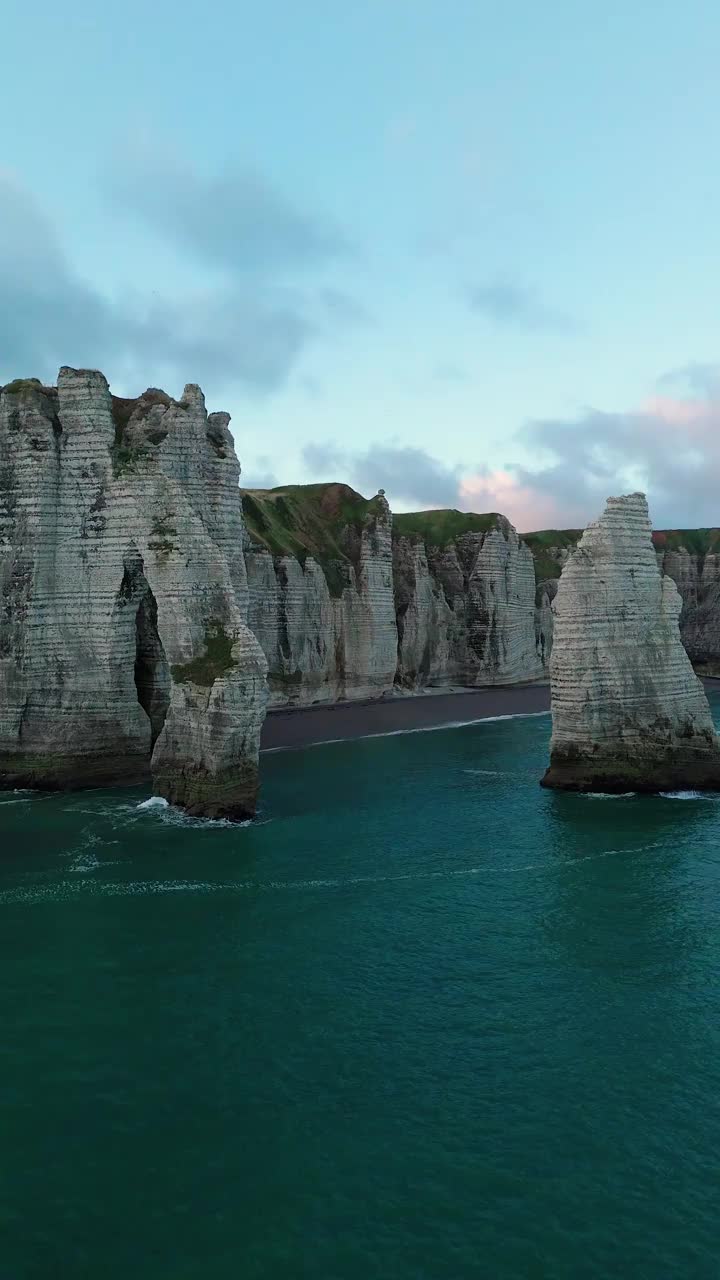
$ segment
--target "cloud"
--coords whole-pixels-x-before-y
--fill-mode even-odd
[[[0,171],[0,381],[27,375],[52,380],[63,363],[102,368],[113,384],[128,388],[155,382],[180,387],[187,381],[201,381],[213,396],[235,388],[266,394],[283,385],[308,345],[369,321],[366,312],[346,292],[323,281],[320,267],[341,252],[341,239],[299,212],[256,177],[251,181],[245,174],[202,180],[189,169],[158,170],[152,176],[141,167],[148,162],[146,153],[133,169],[116,164],[114,180],[124,192],[123,208],[133,208],[148,227],[169,239],[208,276],[205,285],[162,295],[146,290],[111,299],[82,279],[67,258],[49,217],[14,177]],[[299,268],[321,274],[298,284],[292,273]]]
[[[342,450],[332,444],[313,443],[306,446],[302,453],[304,464],[313,477],[346,481],[366,493],[376,492],[382,486],[394,501],[404,506],[433,507],[456,506],[459,499],[462,466],[445,464],[420,448],[377,444],[364,451],[354,452]]]
[[[332,446],[311,445],[303,452],[307,469],[318,479],[347,479],[366,493],[383,486],[397,507],[450,507],[477,512],[501,511],[521,532],[549,528],[581,527],[601,513],[607,497],[640,489],[647,493],[655,528],[720,527],[720,391],[700,394],[683,396],[655,395],[631,410],[610,412],[590,407],[574,418],[533,420],[516,435],[515,442],[534,463],[507,462],[502,468],[443,463],[422,450],[380,445],[355,453],[345,453]]]
[[[241,487],[249,489],[269,489],[277,487],[280,482],[272,469],[273,461],[268,455],[258,455],[247,471],[243,468],[241,474]]]
[[[302,455],[305,466],[315,475],[328,475],[336,471],[340,472],[344,468],[352,467],[352,455],[329,443],[310,443],[303,448]]]
[[[496,279],[467,288],[467,299],[472,310],[482,315],[496,325],[528,331],[546,331],[558,333],[570,333],[576,327],[570,317],[547,306],[532,289],[506,281]]]
[[[89,362],[99,360],[112,348],[125,343],[128,337],[125,318],[113,312],[98,294],[79,279],[69,266],[49,220],[11,175],[3,173],[0,179],[0,377],[31,376],[54,377],[60,364],[78,361],[87,353]]]
[[[681,397],[666,395],[654,396],[632,410],[610,412],[589,408],[573,419],[532,421],[518,436],[527,451],[538,456],[538,464],[508,466],[511,485],[504,491],[510,517],[521,529],[582,526],[601,512],[607,496],[641,489],[647,493],[655,528],[712,527],[720,525],[718,485],[720,478],[720,394],[709,392]],[[465,481],[468,489],[474,488],[471,477]]]
[[[694,362],[665,372],[657,380],[658,387],[682,388],[694,394],[705,395],[717,395],[720,391],[720,364],[701,362]]]
[[[260,173],[248,168],[206,176],[187,163],[168,146],[147,139],[139,145],[117,149],[103,181],[110,199],[165,240],[170,239],[196,259],[236,275],[262,277],[291,269],[310,268],[347,255],[351,247],[337,229],[296,206]]]
[[[511,469],[483,469],[478,472],[464,475],[459,488],[458,509],[479,512],[497,511],[505,515],[519,530],[528,532],[539,529],[557,527],[576,527],[577,522],[566,519],[566,511],[553,495],[535,489],[531,480],[526,482],[513,473]]]

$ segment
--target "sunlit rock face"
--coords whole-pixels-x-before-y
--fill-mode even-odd
[[[681,600],[675,583],[658,568],[645,496],[639,493],[609,499],[602,518],[590,524],[564,566],[553,605],[554,631],[550,666],[552,705],[551,764],[543,780],[544,786],[585,791],[660,791],[689,788],[720,788],[720,744],[714,730],[707,699],[681,641],[679,627]]]
[[[101,372],[61,368],[56,388],[31,380],[9,383],[0,397],[0,780],[5,786],[76,787],[134,781],[152,774],[153,790],[194,813],[235,818],[253,814],[256,804],[259,738],[266,702],[265,659],[247,624],[247,591],[237,464],[226,414],[207,414],[200,388],[189,384],[179,402],[154,388],[133,401],[113,397]]]

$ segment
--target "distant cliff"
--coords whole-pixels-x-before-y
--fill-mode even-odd
[[[414,692],[430,687],[515,683],[544,675],[542,606],[538,611],[532,555],[507,520],[498,514],[478,516],[454,511],[431,511],[392,517],[383,493],[368,501],[344,484],[325,484],[243,492],[249,596],[249,622],[268,660],[271,704],[277,706],[382,696],[397,687]]]
[[[286,487],[270,490],[244,491],[243,501],[246,529],[245,557],[249,591],[249,623],[266,656],[271,705],[292,705],[378,697],[393,690],[397,658],[397,631],[393,594],[391,513],[382,493],[367,501],[347,485],[331,484]]]
[[[660,570],[674,580],[681,597],[680,632],[685,649],[698,672],[709,675],[720,675],[720,529],[697,529],[693,530],[654,530],[652,537]],[[554,593],[563,566],[580,539],[582,530],[549,530],[522,535],[534,555],[538,595]],[[546,612],[544,622],[539,619],[542,640],[549,653],[552,642],[552,615]]]
[[[265,659],[247,624],[247,588],[237,462],[226,414],[207,414],[200,388],[188,384],[179,402],[155,388],[130,401],[111,396],[106,379],[98,371],[61,368],[56,387],[21,379],[1,389],[0,401],[0,784],[52,787],[83,786],[135,781],[152,773],[154,791],[198,814],[240,816],[254,812],[257,791],[259,735],[266,703]]]
[[[532,554],[511,525],[501,514],[477,515],[448,511],[432,511],[395,516],[394,570],[398,636],[397,684],[410,689],[448,685],[472,686],[509,684],[539,678],[543,673],[543,658],[536,631],[535,580]]]

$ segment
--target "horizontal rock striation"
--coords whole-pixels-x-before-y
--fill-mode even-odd
[[[507,520],[500,515],[464,516],[457,512],[431,512],[395,517],[394,572],[398,635],[397,683],[414,691],[429,686],[469,686],[510,684],[540,678],[544,670],[543,654],[544,640],[536,607],[536,587],[532,554]],[[546,608],[544,597],[539,598],[539,610]],[[453,515],[456,528],[448,521]]]
[[[397,658],[397,633],[393,595],[392,564],[392,517],[383,493],[368,502],[346,485],[290,486],[270,491],[245,491],[243,502],[247,527],[246,560],[249,590],[249,623],[267,658],[270,701],[272,706],[297,706],[350,699],[374,699],[392,690]]]
[[[681,638],[696,671],[705,675],[720,675],[720,529],[696,529],[692,530],[655,530],[652,535],[660,569],[675,582],[682,600],[680,623]],[[582,530],[552,530],[522,535],[533,553],[538,591],[538,642],[548,656],[552,645],[552,617],[542,606],[542,596],[554,593],[563,566],[580,539]]]
[[[0,394],[0,780],[6,786],[74,787],[136,781],[151,772],[155,791],[193,813],[239,818],[255,812],[259,737],[266,701],[264,656],[247,625],[247,590],[237,464],[226,414],[207,414],[199,387],[188,385],[180,402],[153,388],[134,401],[113,397],[101,373],[64,367],[54,388],[32,380],[11,383]]]
[[[553,722],[550,766],[542,782],[545,786],[584,791],[661,791],[686,788],[720,788],[720,748],[704,691],[681,642],[678,621],[682,603],[674,581],[660,573],[653,544],[646,500],[641,493],[609,499],[602,519],[590,525],[565,563],[553,605],[554,639],[550,666]]]

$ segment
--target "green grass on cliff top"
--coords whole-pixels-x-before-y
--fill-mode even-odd
[[[677,550],[684,549],[692,554],[703,555],[720,550],[720,528],[700,528],[680,530],[653,530],[653,542],[658,550]]]
[[[346,580],[337,572],[338,562],[351,562],[349,534],[360,531],[368,518],[379,511],[378,496],[367,500],[346,484],[291,485],[265,490],[242,490],[243,511],[246,527],[253,542],[264,547],[275,556],[292,555],[303,564],[309,555],[324,568],[332,594],[340,594]]]
[[[562,568],[557,551],[574,547],[582,536],[583,529],[555,530],[551,529],[522,534],[523,539],[530,548],[534,558],[536,583],[559,577]]]
[[[421,537],[427,545],[444,546],[457,537],[467,533],[485,532],[497,526],[502,517],[497,513],[480,514],[463,512],[453,509],[440,509],[398,514],[393,516],[393,529],[395,536],[410,536]]]
[[[536,581],[559,577],[562,567],[556,551],[573,548],[582,536],[583,529],[554,530],[550,529],[522,534],[523,538],[530,548],[535,561]],[[691,554],[703,556],[713,551],[720,551],[720,528],[700,528],[696,529],[654,530],[652,534],[653,542],[657,550],[685,550]]]

